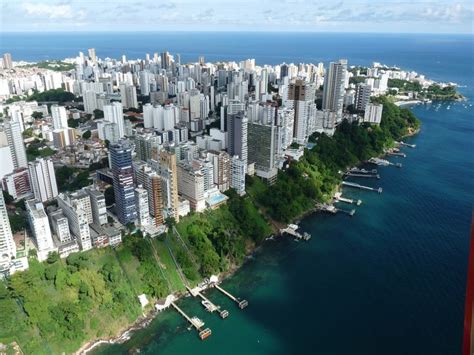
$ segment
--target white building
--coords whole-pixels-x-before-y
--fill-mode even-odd
[[[65,107],[56,105],[52,105],[51,108],[51,113],[53,121],[53,127],[55,130],[60,129],[64,129],[68,128],[67,117],[67,115]]]
[[[364,115],[363,122],[366,122],[374,124],[379,125],[381,121],[383,109],[383,105],[381,104],[375,104],[369,103],[366,107],[365,113]]]
[[[124,122],[123,111],[123,107],[121,103],[117,102],[114,102],[110,105],[105,105],[104,108],[104,119],[107,121],[117,124],[117,128],[119,136],[119,138],[121,138],[125,136]]]
[[[347,71],[347,60],[342,59],[337,62],[331,62],[328,71],[325,76],[323,91],[323,96],[322,109],[331,111],[336,113],[336,122],[341,122],[342,118],[343,105]]]
[[[6,122],[4,128],[5,126],[5,132],[10,150],[12,156],[12,160],[15,168],[27,167],[28,163],[22,134],[22,130],[20,122]]]
[[[241,159],[237,156],[233,156],[231,163],[231,187],[236,190],[237,193],[241,196],[245,195],[245,176],[247,168],[247,162]]]
[[[9,220],[3,194],[0,193],[0,269],[9,268],[12,259],[16,258],[16,246],[13,237]]]
[[[54,244],[52,236],[51,231],[50,225],[42,203],[32,199],[25,202],[29,222],[32,233],[36,242],[38,259],[39,261],[43,261],[47,259],[49,253],[58,251]]]
[[[53,199],[58,195],[58,190],[56,180],[55,172],[52,160],[47,158],[36,158],[36,160],[28,163],[29,174],[31,187],[34,194],[36,200],[43,202]]]
[[[137,214],[138,225],[141,227],[146,226],[150,224],[149,203],[148,194],[147,190],[142,187],[140,184],[139,187],[135,188],[135,199]]]

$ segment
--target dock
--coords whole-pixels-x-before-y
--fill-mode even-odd
[[[365,174],[376,174],[378,173],[377,169],[375,169],[367,170],[362,168],[362,169],[355,167],[354,167],[350,169],[346,172],[356,173]]]
[[[318,203],[317,205],[316,203],[316,208],[319,210],[330,213],[335,214],[339,212],[341,212],[349,215],[352,216],[355,214],[356,210],[354,209],[348,211],[343,209],[339,209],[332,205]]]
[[[381,187],[377,188],[373,188],[371,187],[365,186],[355,183],[344,181],[343,180],[342,185],[350,187],[357,188],[365,190],[372,191],[380,193],[382,193],[383,189]]]
[[[294,224],[289,224],[286,228],[280,229],[280,233],[283,234],[287,234],[292,236],[299,240],[303,240],[308,241],[311,237],[311,235],[307,233],[306,232],[302,234],[297,231],[298,227],[299,229],[298,225]]]
[[[191,289],[191,288],[187,286],[186,288],[187,288],[190,294],[194,297],[200,297],[202,300],[202,304],[208,312],[212,313],[216,311],[217,311],[222,319],[228,318],[229,314],[230,313],[226,310],[222,310],[221,312],[221,307],[215,304],[202,294],[199,288]]]
[[[403,146],[406,146],[411,148],[415,148],[416,146],[416,144],[409,144],[402,141],[398,142],[394,142]]]
[[[399,156],[405,158],[406,158],[406,154],[402,152],[387,152],[388,155],[393,156]]]
[[[193,327],[199,332],[199,337],[203,340],[210,336],[213,332],[208,328],[203,329],[205,330],[201,330],[203,327],[205,323],[203,321],[196,317],[190,317],[173,302],[171,302],[171,304],[191,325]]]
[[[232,300],[237,303],[240,309],[243,309],[247,307],[248,305],[248,301],[246,300],[240,300],[239,298],[235,297],[231,294],[218,285],[214,283],[214,287]]]
[[[380,179],[380,175],[378,174],[362,173],[358,173],[346,172],[344,175],[348,177],[352,177],[369,178],[373,178]]]
[[[359,200],[355,200],[343,197],[341,192],[336,192],[334,196],[334,200],[337,201],[346,203],[350,204],[354,204],[358,206],[361,205],[362,201],[363,200],[357,199]]]
[[[399,163],[393,163],[387,160],[373,157],[368,160],[368,162],[379,166],[393,166],[401,168],[403,164]]]

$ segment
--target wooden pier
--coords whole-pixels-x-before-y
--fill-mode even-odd
[[[298,227],[296,224],[289,224],[286,228],[280,229],[280,233],[282,234],[286,234],[290,235],[299,240],[303,240],[308,241],[311,237],[311,235],[307,233],[304,233],[302,234],[297,231]]]
[[[200,297],[202,300],[202,304],[206,309],[208,311],[211,313],[217,311],[222,319],[228,318],[229,314],[230,313],[226,310],[222,310],[221,312],[221,307],[217,305],[216,305],[203,295],[199,289],[192,289],[188,287],[187,288],[190,294],[194,297]]]
[[[357,188],[365,190],[372,191],[380,193],[382,193],[383,189],[381,187],[377,188],[373,188],[371,187],[365,186],[355,183],[344,181],[343,180],[342,185],[350,187]]]
[[[243,309],[247,307],[248,305],[248,301],[246,300],[241,300],[231,294],[218,285],[214,283],[214,287],[217,289],[232,300],[237,303],[240,309]]]
[[[200,330],[204,327],[204,322],[199,319],[200,318],[194,317],[190,317],[173,302],[171,302],[171,304],[191,325],[192,326],[199,332],[199,337],[203,340],[210,336],[212,332],[210,328],[205,328],[204,330]]]

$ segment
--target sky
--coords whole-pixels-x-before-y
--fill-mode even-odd
[[[473,33],[474,1],[422,0],[348,0],[344,1],[332,0],[183,0],[113,0],[0,0],[0,32],[43,32],[66,31],[114,31],[118,32],[141,31],[292,31],[318,32],[433,33]]]

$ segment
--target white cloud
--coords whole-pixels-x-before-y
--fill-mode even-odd
[[[76,17],[80,17],[85,15],[84,11],[75,12],[71,6],[71,5],[62,4],[58,5],[50,5],[42,3],[28,3],[22,3],[22,9],[26,11],[27,15],[32,16],[46,17],[50,19],[70,19]]]

